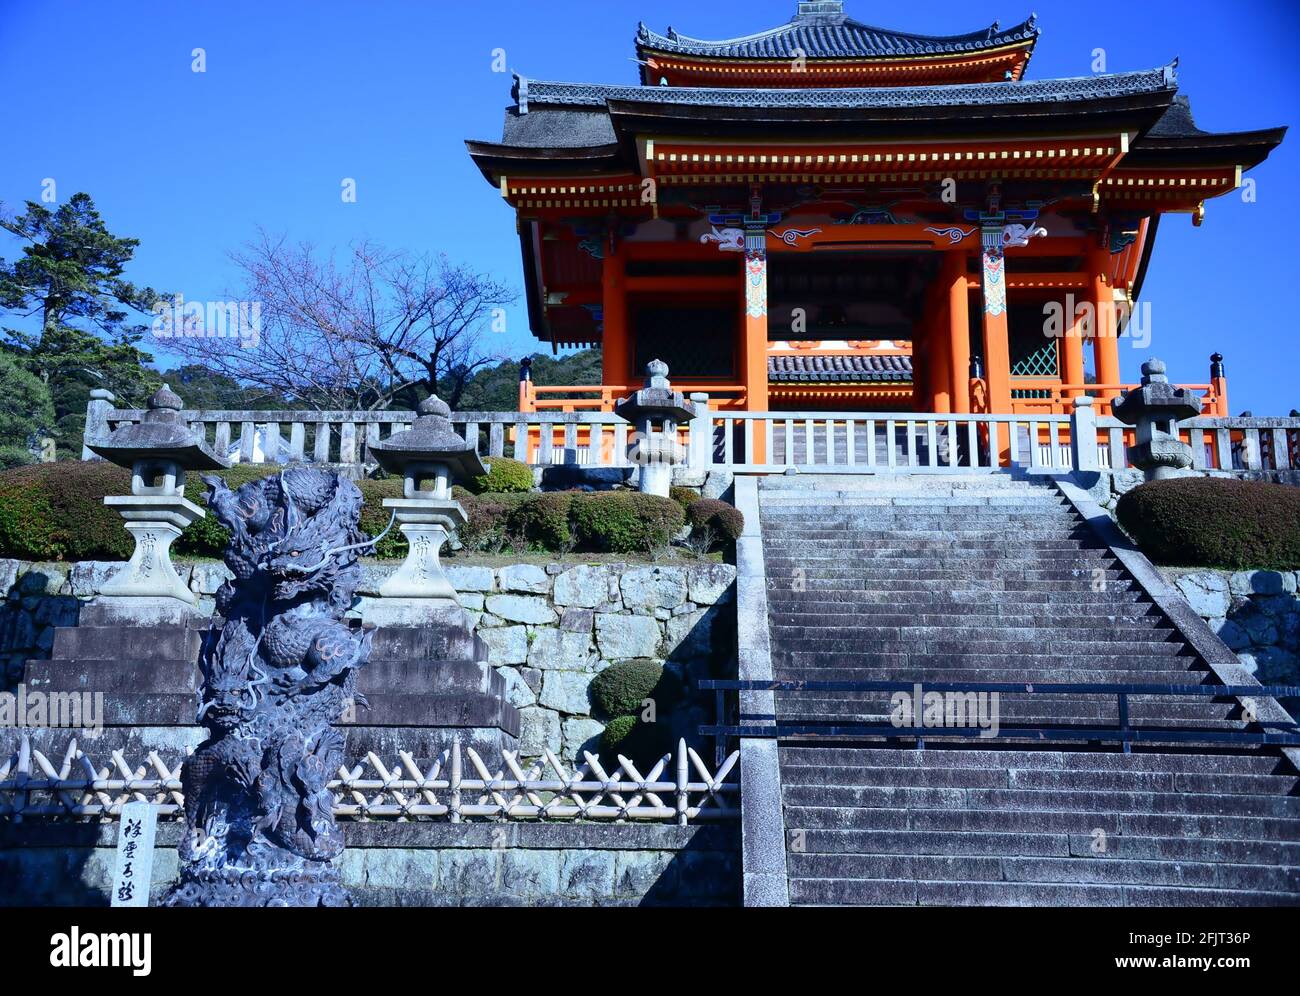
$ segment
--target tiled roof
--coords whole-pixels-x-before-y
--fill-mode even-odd
[[[805,108],[873,109],[1045,104],[1061,101],[1131,96],[1173,90],[1177,85],[1175,65],[1141,71],[1068,78],[1010,82],[862,88],[732,88],[611,85],[555,82],[516,77],[514,93],[520,113],[526,113],[532,105],[549,105],[602,107],[612,101],[711,107]]]
[[[639,49],[672,54],[727,58],[789,60],[801,53],[807,59],[889,57],[943,55],[981,51],[1022,41],[1034,41],[1039,34],[1035,17],[1005,30],[1000,30],[997,22],[985,29],[954,36],[930,36],[894,31],[866,25],[844,15],[841,4],[800,4],[800,12],[786,24],[770,30],[736,38],[712,41],[688,37],[669,28],[667,34],[655,33],[642,24],[638,27],[637,44]]]
[[[872,382],[905,383],[912,381],[912,365],[910,356],[792,354],[768,356],[768,378],[772,382],[845,383],[852,382]]]

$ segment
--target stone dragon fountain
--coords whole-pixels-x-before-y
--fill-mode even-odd
[[[331,725],[362,699],[355,689],[357,671],[368,662],[373,631],[350,626],[344,619],[361,577],[357,553],[373,544],[358,526],[362,496],[355,484],[339,475],[309,468],[294,468],[231,490],[216,476],[204,476],[209,508],[231,535],[224,560],[235,576],[216,593],[222,628],[210,634],[200,661],[204,682],[198,716],[209,737],[183,765],[186,830],[179,847],[182,875],[165,902],[172,906],[336,906],[352,904],[330,862],[343,852],[344,840],[333,816],[333,792],[326,786],[341,763],[345,736]]]

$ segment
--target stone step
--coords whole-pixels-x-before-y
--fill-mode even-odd
[[[1106,622],[1106,629],[1088,620],[1057,620],[1037,625],[1018,625],[1006,619],[970,620],[964,617],[926,622],[899,617],[884,617],[898,622],[889,623],[878,619],[839,620],[833,625],[807,625],[807,620],[787,622],[776,616],[770,623],[772,641],[783,644],[830,639],[855,639],[874,642],[980,639],[985,640],[1033,641],[1043,639],[1086,639],[1090,642],[1118,643],[1183,640],[1165,619],[1119,619]]]
[[[895,830],[885,834],[869,831],[826,829],[803,830],[800,843],[806,853],[844,854],[981,855],[1010,855],[1021,859],[1033,857],[1078,857],[1093,860],[1184,860],[1288,867],[1300,865],[1300,842],[1122,835],[1106,835],[1103,851],[1094,850],[1104,844],[1093,834],[1032,834],[969,832],[965,833]]]
[[[1147,836],[1179,837],[1184,836],[1288,842],[1300,841],[1300,820],[1279,817],[1185,813],[1117,813],[1106,807],[1094,810],[1067,810],[939,809],[845,808],[836,805],[799,807],[786,805],[786,829],[850,829],[889,832],[902,829],[945,832],[1062,833],[1089,835],[1100,829],[1106,836],[1131,833]]]
[[[1055,683],[1070,683],[1145,684],[1152,683],[1200,685],[1209,672],[1176,667],[1157,669],[1145,667],[1134,670],[1118,666],[1045,671],[1006,666],[1014,662],[1007,660],[999,667],[889,667],[822,670],[815,668],[780,667],[773,673],[777,681],[834,681],[853,682],[882,681],[908,683],[924,682]]]
[[[1030,612],[1029,606],[1078,606],[1080,614],[1097,611],[1109,605],[1129,605],[1138,604],[1154,609],[1154,603],[1134,584],[1110,585],[1105,592],[1041,590],[1020,593],[1010,604],[1002,591],[942,591],[926,589],[896,593],[881,591],[867,592],[845,587],[793,590],[787,580],[778,586],[769,578],[768,591],[769,606],[788,608],[795,605],[801,610],[835,613],[842,610],[844,602],[856,602],[862,605],[894,611],[911,611],[913,607],[924,605],[936,606],[931,611],[944,611],[950,607],[957,611],[963,606],[1025,607]]]
[[[803,852],[788,855],[790,876],[801,879],[881,879],[886,880],[1012,882],[1062,884],[1168,885],[1208,889],[1226,889],[1271,892],[1294,892],[1300,890],[1300,869],[1259,864],[1079,857],[1017,856],[1013,857],[880,854],[828,854]]]
[[[1088,613],[1082,613],[1072,606],[1056,605],[1034,609],[1018,604],[973,604],[940,606],[917,604],[907,607],[876,603],[855,606],[854,628],[868,629],[876,625],[884,627],[966,625],[997,625],[1017,627],[1035,627],[1040,624],[1057,627],[1097,627],[1106,623],[1155,628],[1170,626],[1167,620],[1151,603],[1127,603]],[[806,608],[801,604],[782,601],[769,607],[769,618],[782,626],[808,625],[825,618],[824,610]]]
[[[1012,693],[999,693],[997,712],[1000,725],[1053,725],[1060,724],[1111,727],[1118,726],[1118,711],[1114,697],[1082,695],[1016,695]],[[851,700],[841,697],[816,697],[807,693],[789,693],[777,692],[777,714],[787,723],[889,723],[892,711],[888,693],[878,693],[874,698],[862,695]],[[1238,706],[1234,703],[1193,700],[1136,700],[1130,701],[1130,720],[1134,725],[1145,728],[1183,724],[1193,728],[1232,729],[1243,727]],[[978,717],[990,715],[991,703],[982,709],[974,708],[964,725],[977,725]],[[904,726],[899,734],[909,735],[914,731]],[[926,730],[921,727],[914,732],[924,738]]]
[[[983,768],[1092,771],[1154,771],[1194,774],[1222,773],[1293,776],[1297,773],[1273,747],[1260,752],[1148,751],[1137,748],[1130,754],[1113,751],[1079,750],[956,750],[937,748],[922,750],[890,748],[820,747],[801,745],[783,745],[780,750],[781,764],[818,766],[831,765],[894,766],[920,768]]]
[[[1024,626],[1042,622],[1061,624],[1095,625],[1119,619],[1165,622],[1165,618],[1152,602],[1123,602],[1086,612],[1075,607],[1058,603],[1039,603],[1031,606],[1005,602],[1006,601],[940,603],[930,602],[864,602],[854,607],[854,618],[889,625],[903,625],[892,620],[909,619],[920,625],[936,625],[951,619],[1001,621],[1024,620]],[[842,602],[822,603],[821,607],[804,602],[793,602],[786,598],[771,598],[767,608],[771,618],[785,623],[803,619],[825,619],[828,611],[842,607]]]
[[[782,775],[793,784],[810,784],[813,776],[828,784],[846,785],[968,788],[1070,788],[1079,787],[1111,791],[1149,791],[1233,794],[1288,795],[1300,787],[1300,776],[1276,774],[1209,773],[1193,774],[1165,771],[1116,770],[1104,771],[1031,768],[980,768],[832,765],[815,767],[782,762]]]
[[[876,651],[844,652],[828,655],[778,646],[773,648],[774,674],[778,680],[837,681],[874,680],[945,680],[935,676],[944,673],[960,675],[955,680],[1004,681],[1000,678],[981,679],[973,672],[984,671],[1016,675],[1005,680],[1049,682],[1057,680],[1047,675],[1067,675],[1092,671],[1142,673],[1149,670],[1153,675],[1151,681],[1202,684],[1209,673],[1195,656],[1186,653],[1175,644],[1169,644],[1170,652],[1164,654],[1104,653],[1072,656],[1066,664],[1057,656],[1036,654],[1026,655],[988,654],[940,655],[903,651],[884,653]],[[879,677],[886,674],[900,676],[896,678]],[[1062,677],[1059,683],[1072,683]]]
[[[870,645],[873,653],[921,654],[928,655],[963,654],[989,654],[1005,657],[1010,654],[1045,655],[1069,659],[1075,654],[1172,655],[1183,653],[1184,646],[1181,641],[1133,640],[1120,641],[1098,640],[1075,640],[1069,637],[1014,641],[986,640],[945,640],[942,633],[937,632],[932,637],[910,640],[870,640],[830,636],[823,638],[804,637],[781,647],[793,653],[846,654],[858,653]]]

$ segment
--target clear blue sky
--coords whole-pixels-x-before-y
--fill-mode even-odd
[[[509,68],[537,78],[633,83],[633,42],[637,21],[702,37],[725,37],[765,29],[790,19],[795,0],[635,0],[631,2],[383,0],[225,0],[221,3],[0,0],[0,89],[10,110],[0,162],[0,197],[11,209],[39,196],[43,178],[55,178],[61,200],[82,189],[94,197],[112,231],[143,240],[129,276],[193,300],[220,299],[236,280],[226,253],[251,237],[256,227],[329,246],[367,237],[390,246],[445,253],[521,284],[513,215],[475,170],[461,143],[466,138],[498,139],[511,79],[492,71],[492,50],[505,49]],[[1071,2],[1004,0],[900,5],[848,0],[847,13],[871,24],[929,33],[954,33],[1019,21],[1037,8],[1043,33],[1029,70],[1030,77],[1087,75],[1095,48],[1105,48],[1109,71],[1148,68],[1181,56],[1180,79],[1203,129],[1242,130],[1300,123],[1300,72],[1295,55],[1300,19],[1297,0]],[[1231,196],[1209,203],[1204,227],[1194,230],[1187,216],[1172,216],[1162,227],[1144,295],[1153,305],[1153,352],[1167,360],[1175,380],[1204,382],[1212,350],[1227,354],[1232,410],[1278,415],[1300,406],[1297,363],[1300,131],[1256,171],[1257,203]],[[497,348],[513,357],[536,348],[519,306]],[[1125,346],[1120,355],[1125,379],[1135,379],[1143,354]],[[340,182],[356,179],[358,203],[341,203]],[[207,72],[191,72],[191,50],[206,49]]]

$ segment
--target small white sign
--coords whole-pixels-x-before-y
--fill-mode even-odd
[[[133,802],[123,805],[121,812],[116,868],[111,899],[112,907],[148,907],[154,853],[157,817],[157,808],[149,803]]]

